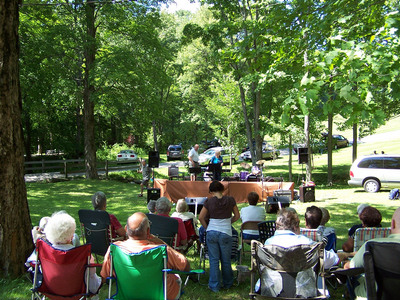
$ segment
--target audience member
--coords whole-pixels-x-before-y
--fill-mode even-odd
[[[297,214],[284,208],[277,212],[276,229],[274,235],[265,241],[265,245],[278,245],[287,248],[299,245],[307,245],[315,243],[315,242],[307,237],[300,234],[300,221]],[[337,254],[333,251],[324,250],[324,266],[326,270],[333,266],[338,264],[340,260]],[[299,287],[301,286],[303,292],[314,289],[311,286],[307,288],[307,284],[314,284],[307,276],[303,276],[300,280]],[[281,290],[272,289],[268,291],[263,292],[267,294],[276,297],[281,293]],[[274,280],[280,281],[283,280],[279,277],[274,276]],[[259,291],[259,282],[255,289]],[[282,287],[282,282],[280,285],[276,281],[276,285]],[[307,295],[310,296],[317,296],[315,295]]]
[[[320,226],[322,218],[322,212],[320,208],[316,206],[312,205],[314,206],[307,207],[305,215],[305,220],[306,228],[309,229],[317,229],[319,225]]]
[[[114,240],[116,238],[121,239],[125,239],[126,237],[126,232],[125,230],[117,219],[114,215],[109,213],[111,226],[112,236]],[[95,210],[99,210],[106,211],[107,203],[106,195],[103,192],[99,191],[92,196],[92,203],[93,207]]]
[[[360,221],[361,219],[361,227],[357,227],[357,228],[366,227],[381,227],[381,223],[382,217],[381,213],[375,208],[370,206],[366,206],[366,207],[362,209],[359,215]],[[354,234],[356,230],[355,229],[351,236],[348,237],[348,239],[342,246],[343,251],[348,252],[352,252],[354,248]],[[350,230],[349,233],[350,235]]]
[[[149,213],[154,214],[156,213],[155,206],[156,208],[156,202],[158,201],[154,200],[149,200],[148,205],[147,203],[147,207],[149,211]]]
[[[257,205],[259,199],[259,195],[255,192],[250,192],[247,196],[247,200],[249,204],[248,206],[241,209],[240,213],[240,217],[243,223],[250,221],[256,221],[261,222],[265,221],[266,216],[265,209],[262,207]],[[254,230],[244,229],[243,232],[243,239],[250,240],[254,239],[259,240],[259,234],[258,230]]]
[[[165,197],[162,197],[157,200],[156,205],[156,214],[168,217],[171,217],[169,216],[171,209],[171,203],[169,199]],[[183,222],[182,219],[173,217],[178,221],[178,232],[177,243],[178,247],[187,245],[187,233]]]
[[[195,215],[191,212],[189,211],[189,207],[185,200],[184,199],[180,199],[177,201],[176,208],[176,212],[172,213],[171,217],[175,218],[179,218],[183,220],[181,221],[186,221],[191,219],[193,220],[193,224],[197,235],[199,235],[197,225],[198,227],[198,220]]]
[[[389,242],[400,243],[400,208],[395,210],[395,211],[392,217],[391,226],[391,233],[388,237],[382,238],[376,238],[368,241],[360,248],[352,259],[344,265],[344,269],[353,268],[357,268],[364,267],[364,255],[367,243],[371,241],[382,243]],[[356,278],[352,278],[354,288],[354,292],[353,297],[359,299],[367,299],[366,287],[365,278],[364,274]]]
[[[141,162],[141,168],[137,171],[140,173],[142,173],[142,180],[140,184],[140,188],[141,190],[139,195],[137,196],[139,197],[143,197],[143,191],[145,187],[148,188],[149,182],[151,175],[152,170],[148,165],[145,159],[142,159]]]
[[[210,273],[208,287],[214,292],[218,292],[220,288],[220,274],[219,263],[221,260],[222,281],[225,288],[230,288],[233,283],[233,273],[231,263],[232,241],[232,223],[236,222],[240,216],[236,202],[233,197],[223,195],[224,188],[223,184],[218,181],[212,181],[209,186],[209,191],[213,196],[205,201],[199,216],[199,219],[203,227],[207,231],[206,240],[209,257]],[[206,221],[209,217],[209,222]]]
[[[128,253],[136,253],[151,249],[158,245],[151,237],[150,230],[150,223],[147,217],[144,213],[138,212],[132,215],[128,218],[126,228],[128,239],[124,241],[118,241],[114,243]],[[184,255],[167,246],[167,256],[168,254],[167,268],[183,271],[190,271],[190,266],[188,261]],[[181,282],[182,282],[178,274],[167,274],[167,299],[179,299],[180,294]],[[104,258],[103,266],[101,271],[101,275],[104,283],[110,273],[110,261],[109,248]]]
[[[321,223],[319,227],[317,228],[322,234],[323,238],[327,239],[326,240],[326,245],[325,249],[328,250],[334,249],[332,250],[336,251],[336,243],[337,239],[335,229],[331,227],[325,227],[326,223],[330,220],[330,216],[329,211],[325,208],[321,207],[322,215]]]
[[[76,228],[76,224],[74,219],[68,214],[64,211],[60,211],[55,213],[54,213],[48,221],[45,230],[47,240],[51,243],[54,248],[60,250],[67,250],[71,249],[75,247],[72,242]],[[97,276],[95,268],[89,268],[89,288],[90,292],[96,294],[101,284],[101,278]],[[91,263],[95,263],[93,257],[91,259]]]

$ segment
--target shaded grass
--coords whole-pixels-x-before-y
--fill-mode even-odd
[[[78,209],[92,209],[90,197],[97,191],[103,191],[107,196],[107,210],[115,215],[121,223],[125,224],[128,216],[137,211],[147,212],[146,199],[137,197],[140,185],[128,183],[141,178],[136,172],[126,171],[117,174],[110,174],[110,178],[115,179],[97,181],[80,179],[62,182],[51,183],[41,182],[27,184],[28,201],[31,215],[32,226],[37,225],[41,217],[49,215],[58,210],[65,210],[74,217],[79,225],[78,214]],[[331,218],[327,225],[336,228],[338,240],[338,250],[346,240],[348,228],[359,222],[356,209],[360,203],[367,203],[379,209],[382,214],[382,226],[388,227],[394,210],[399,207],[399,200],[394,201],[388,200],[388,190],[372,194],[364,192],[362,188],[349,187],[347,183],[349,171],[352,161],[351,147],[333,151],[333,186],[327,185],[327,154],[313,156],[313,180],[316,184],[316,203],[302,203],[294,200],[291,206],[297,210],[301,220],[301,226],[304,226],[304,214],[307,207],[313,205],[328,208]],[[216,294],[208,290],[207,286],[208,274],[201,276],[200,283],[188,282],[183,299],[247,299],[250,288],[250,280],[236,285],[228,290],[223,290]],[[24,276],[17,279],[0,279],[0,299],[18,300],[30,298],[30,281]],[[282,177],[288,182],[288,155],[272,161],[267,161],[264,168],[264,173],[273,177]],[[390,153],[397,153],[400,145],[400,140],[389,142],[381,142],[359,145],[358,150],[359,155],[370,154],[375,150]],[[293,180],[297,188],[305,174],[305,168],[297,163],[297,156],[293,155]],[[192,267],[197,268],[199,264],[198,254],[192,251],[187,255]],[[341,286],[337,291],[330,289],[331,299],[340,299],[345,287]],[[390,122],[387,127],[393,130],[400,128],[400,117]],[[167,178],[167,169],[156,169],[156,178]],[[106,299],[108,286],[104,286],[100,293],[100,299]],[[232,167],[232,174],[243,170],[238,163]],[[250,266],[249,254],[243,260],[243,264]],[[234,227],[240,230],[240,222],[235,222]],[[381,128],[376,132],[388,132],[387,128]],[[275,215],[267,215],[267,219],[274,220]],[[238,204],[239,210],[247,204]],[[179,168],[183,173],[188,171],[184,168]],[[80,236],[79,226],[76,231]],[[232,263],[235,271],[236,263]],[[344,136],[351,137],[350,133]],[[166,159],[161,155],[162,160]]]

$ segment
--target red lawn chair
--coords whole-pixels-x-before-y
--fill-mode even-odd
[[[39,239],[37,241],[37,261],[35,265],[35,271],[32,292],[32,300],[37,299],[44,299],[47,297],[53,300],[65,300],[86,299],[90,296],[89,289],[89,272],[85,272],[87,267],[96,267],[102,265],[90,265],[91,249],[91,244],[79,246],[66,251],[53,248],[49,242]]]

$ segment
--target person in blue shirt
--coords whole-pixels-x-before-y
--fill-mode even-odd
[[[221,153],[220,151],[216,151],[214,155],[211,159],[209,163],[209,164],[214,166],[212,166],[213,174],[213,180],[221,181],[221,177],[223,162],[223,158],[221,157]]]

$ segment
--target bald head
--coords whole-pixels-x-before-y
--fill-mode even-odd
[[[199,148],[199,145],[197,144],[196,145],[195,143],[194,148],[196,152]]]
[[[129,237],[133,239],[145,239],[148,237],[150,225],[149,226],[149,221],[147,217],[144,213],[140,212],[137,212],[132,215],[128,218],[127,223],[126,230]]]
[[[397,208],[394,213],[392,217],[391,228],[391,233],[400,233],[400,208]]]

